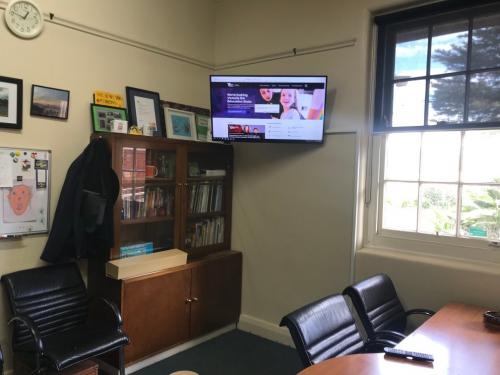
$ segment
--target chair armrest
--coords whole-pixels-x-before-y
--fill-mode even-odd
[[[90,301],[90,304],[95,305],[99,304],[104,306],[108,308],[106,310],[112,313],[114,321],[116,328],[121,329],[123,324],[123,321],[119,310],[116,304],[113,302],[103,297],[92,297]]]
[[[417,314],[431,316],[435,314],[435,312],[431,310],[427,309],[422,309],[418,308],[416,309],[412,309],[405,312],[406,316]]]
[[[19,322],[23,324],[27,327],[31,334],[33,338],[35,345],[36,350],[38,355],[43,355],[43,344],[41,335],[33,320],[29,317],[21,314],[17,314],[8,321],[8,325],[9,325],[15,322]]]
[[[365,347],[365,352],[370,353],[376,353],[383,352],[384,347],[393,347],[397,345],[398,343],[390,340],[382,339],[373,339],[366,342]]]
[[[403,334],[399,332],[391,330],[381,330],[375,332],[375,340],[388,340],[395,343],[398,343],[407,337]]]

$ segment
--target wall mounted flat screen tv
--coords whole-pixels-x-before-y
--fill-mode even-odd
[[[213,139],[217,141],[252,142],[312,142],[319,143],[323,141],[327,76],[232,76],[212,75],[210,79],[211,101],[212,133]]]

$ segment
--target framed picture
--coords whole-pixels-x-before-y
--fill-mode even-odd
[[[130,125],[137,125],[144,135],[148,136],[163,137],[165,136],[165,125],[162,111],[160,109],[161,107],[159,93],[149,91],[131,87],[126,87],[127,104],[130,117],[129,121]]]
[[[195,116],[194,113],[176,109],[170,108],[166,108],[165,111],[167,122],[167,138],[189,140],[196,140]]]
[[[91,104],[91,115],[93,127],[94,132],[112,132],[113,126],[113,120],[127,120],[127,113],[126,109],[122,108],[118,108],[114,107]]]
[[[20,79],[0,76],[0,127],[16,129],[22,129],[23,87],[23,81]]]
[[[36,85],[32,85],[30,115],[35,116],[47,117],[61,119],[67,119],[68,117],[70,91]]]
[[[212,139],[211,134],[211,120],[209,116],[202,115],[198,114],[197,113],[195,118],[196,128],[196,132],[197,138],[195,138],[199,141],[207,142],[211,142]]]

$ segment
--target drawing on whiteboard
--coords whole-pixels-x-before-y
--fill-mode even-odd
[[[25,179],[22,181],[14,181],[12,188],[4,189],[3,206],[4,206],[3,221],[7,223],[36,221],[35,214],[31,203],[35,184],[34,180]]]

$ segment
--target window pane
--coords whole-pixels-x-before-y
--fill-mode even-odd
[[[500,72],[496,71],[471,75],[470,86],[469,111],[469,122],[487,122],[500,121]]]
[[[418,183],[385,182],[384,187],[383,210],[382,228],[386,229],[390,229],[416,232],[417,215]]]
[[[465,70],[467,58],[468,30],[468,20],[463,20],[456,22],[442,25],[438,25],[433,28],[433,33],[431,49],[431,74],[438,74],[461,71]]]
[[[394,79],[422,76],[426,75],[428,40],[428,32],[426,28],[416,30],[403,32],[396,34],[395,64],[394,71]]]
[[[461,134],[460,132],[428,132],[423,134],[422,143],[421,170],[421,174],[420,179],[424,181],[435,182],[458,182]]]
[[[392,125],[394,127],[409,126],[424,126],[425,92],[425,80],[417,80],[415,81],[407,81],[394,84],[393,92]]]
[[[472,237],[487,238],[491,240],[498,240],[500,232],[500,188],[488,186],[464,186],[462,196],[461,225],[461,236]]]
[[[477,18],[473,21],[472,46],[471,65],[473,69],[497,67],[500,66],[500,15],[497,14],[492,16]]]
[[[463,147],[462,174],[462,178],[463,182],[482,183],[500,182],[500,130],[490,130],[488,131],[471,131],[465,132]]]
[[[420,199],[419,222],[418,232],[423,233],[446,235],[455,235],[456,231],[457,197],[457,193],[458,185],[442,184],[422,184],[420,191]]]
[[[421,133],[405,133],[403,134],[391,134],[387,136],[385,159],[385,179],[403,180],[418,181],[419,170],[420,146]]]
[[[465,76],[454,76],[438,79],[434,79],[430,80],[429,104],[428,125],[437,125],[463,123],[464,119],[465,82]]]
[[[440,184],[422,184],[420,188],[420,205],[418,227],[418,231],[421,233],[440,234],[441,235],[454,236],[456,232],[457,220],[457,193],[458,185]]]

